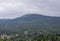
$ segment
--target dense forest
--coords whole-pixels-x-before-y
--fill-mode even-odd
[[[60,41],[60,32],[50,32],[44,31],[36,32],[32,32],[31,30],[29,31],[25,31],[21,33],[18,34],[18,36],[16,36],[9,38],[6,37],[3,39],[0,38],[0,41]]]

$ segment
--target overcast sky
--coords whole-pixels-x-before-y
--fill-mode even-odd
[[[59,16],[60,18],[60,0],[0,0],[0,18],[12,18],[10,19],[14,18],[27,14],[32,14],[33,13],[45,15],[52,16]]]

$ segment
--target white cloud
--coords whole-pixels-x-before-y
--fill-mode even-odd
[[[0,0],[0,17],[7,18],[13,18],[21,16],[28,13],[30,14],[31,13],[38,13],[43,15],[54,16],[60,16],[60,0]]]

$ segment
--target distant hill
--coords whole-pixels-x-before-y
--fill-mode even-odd
[[[0,23],[2,23],[0,24],[0,29],[3,28],[2,30],[6,30],[6,31],[15,31],[15,32],[18,32],[18,31],[24,31],[24,30],[32,30],[32,31],[60,31],[60,17],[51,17],[51,16],[44,16],[44,15],[39,15],[39,14],[28,14],[21,17],[19,17],[15,19],[10,19],[10,20],[7,20],[5,21],[5,20],[4,21],[2,20],[2,22],[0,21]],[[1,24],[4,24],[1,26]],[[7,21],[7,22],[6,21]]]

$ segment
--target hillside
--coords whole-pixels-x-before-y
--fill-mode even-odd
[[[7,22],[4,22],[4,24],[2,28],[4,28],[1,30],[7,30],[5,31],[9,30],[7,31],[13,31],[17,32],[26,30],[39,31],[60,31],[60,17],[55,17],[47,16],[36,14],[28,14],[26,15],[25,15],[21,17],[15,18],[17,19],[12,19]],[[1,23],[0,25],[0,30],[1,28]]]

